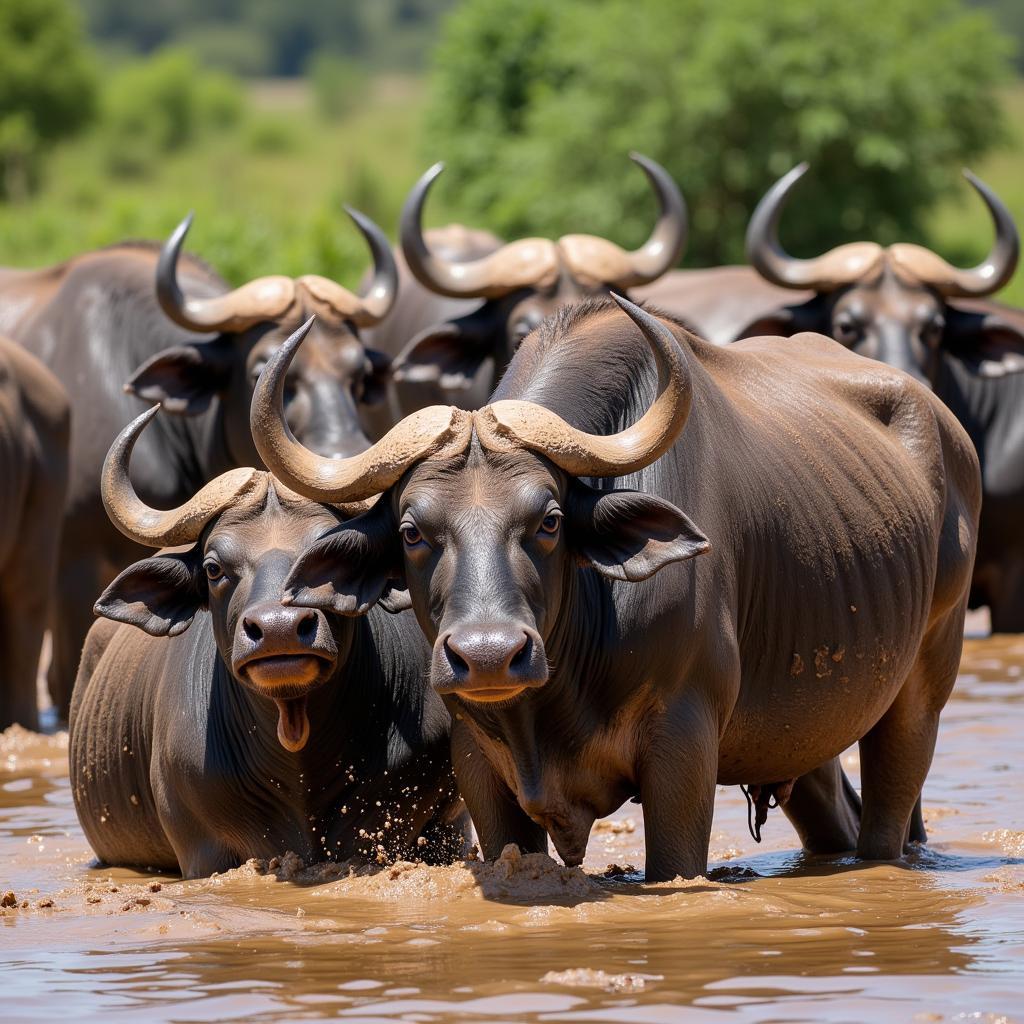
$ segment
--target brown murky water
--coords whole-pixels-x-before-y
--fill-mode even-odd
[[[0,741],[0,889],[16,893],[16,906],[0,911],[0,1020],[287,1021],[328,1017],[349,1021],[536,1021],[745,1024],[751,1022],[1024,1021],[1024,807],[1020,779],[1024,758],[1024,645],[1023,637],[968,641],[956,691],[946,711],[924,803],[932,843],[906,866],[803,859],[781,811],[772,813],[760,848],[747,835],[744,800],[737,789],[719,791],[711,879],[651,886],[601,875],[607,864],[642,866],[642,815],[632,805],[594,830],[584,874],[537,857],[440,869],[400,867],[369,877],[317,881],[285,862],[270,875],[246,868],[199,882],[89,868],[91,856],[76,822],[66,772],[66,739],[9,730]],[[856,755],[844,759],[856,780]]]

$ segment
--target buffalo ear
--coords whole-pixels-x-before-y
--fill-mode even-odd
[[[977,373],[984,377],[999,377],[1024,371],[1024,325],[998,310],[988,311],[983,308],[976,311],[961,309],[947,304],[947,324],[944,336],[944,344],[950,353],[972,365]]]
[[[807,301],[759,311],[737,331],[733,340],[763,336],[775,336],[788,337],[805,332],[828,333],[827,305],[824,296],[814,295]]]
[[[315,608],[346,616],[362,616],[379,601],[386,610],[402,611],[404,578],[400,544],[389,503],[382,497],[370,510],[330,531],[313,543],[296,561],[285,583],[285,603]]]
[[[369,368],[363,379],[363,391],[360,397],[360,402],[365,405],[372,406],[379,405],[387,399],[387,387],[391,374],[391,360],[387,355],[375,349],[365,348],[366,357]]]
[[[196,614],[206,603],[206,592],[201,571],[202,553],[197,544],[186,552],[160,555],[137,562],[125,569],[104,591],[93,607],[96,615],[115,621],[131,624],[156,637],[176,636],[188,629]]]
[[[570,543],[581,565],[592,567],[606,577],[619,581],[636,582],[647,579],[669,564],[691,558],[710,550],[711,545],[708,539],[685,514],[664,499],[630,490],[596,491],[574,480],[570,497]]]
[[[422,384],[435,384],[450,390],[464,390],[471,387],[485,360],[494,356],[494,350],[500,327],[492,303],[487,302],[477,310],[462,317],[428,328],[412,338],[392,363],[395,381]]]
[[[222,341],[172,347],[161,351],[140,366],[125,385],[125,391],[146,400],[161,403],[164,410],[174,414],[192,416],[204,412],[214,397],[225,389],[230,379],[233,353],[230,344]]]

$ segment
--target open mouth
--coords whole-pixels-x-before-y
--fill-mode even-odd
[[[307,690],[319,679],[325,665],[325,660],[313,655],[295,654],[269,656],[251,660],[239,669],[255,687],[273,700],[278,712],[277,737],[282,746],[290,752],[298,752],[304,748],[309,738],[310,728],[307,710]]]
[[[494,703],[513,699],[530,687],[519,685],[518,686],[496,687],[469,689],[460,689],[455,691],[458,696],[466,700],[483,703]]]

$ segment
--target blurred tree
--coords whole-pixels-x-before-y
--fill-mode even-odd
[[[803,159],[813,166],[784,222],[784,241],[797,253],[812,253],[852,238],[868,237],[880,242],[921,237],[927,213],[941,194],[960,185],[958,166],[976,160],[1004,137],[1003,117],[994,90],[1007,74],[1009,47],[984,13],[969,13],[955,0],[863,0],[855,4],[824,4],[810,0],[617,0],[468,0],[449,19],[434,65],[426,158],[446,160],[445,194],[458,197],[457,216],[512,236],[589,230],[635,246],[650,228],[653,206],[645,180],[625,159],[631,148],[664,163],[691,201],[691,234],[686,262],[699,265],[742,260],[745,226],[756,202],[775,179]]]
[[[9,0],[0,4],[0,198],[24,198],[36,180],[41,158],[53,143],[81,129],[93,115],[96,85],[93,63],[76,14],[64,0]]]
[[[190,52],[169,48],[146,60],[128,64],[111,75],[104,86],[100,129],[109,170],[124,177],[148,172],[160,157],[191,144],[202,131],[228,128],[238,121],[244,108],[240,87],[229,77],[219,72],[201,71]]]

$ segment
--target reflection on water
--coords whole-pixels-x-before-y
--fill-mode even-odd
[[[287,861],[271,875],[248,868],[194,883],[124,871],[94,870],[74,814],[66,774],[66,739],[8,730],[0,742],[0,891],[13,891],[17,904],[0,915],[0,1020],[135,1018],[172,1021],[338,1019],[349,1021],[515,1020],[673,1022],[715,1022],[809,1021],[1018,1020],[1024,1003],[1024,806],[1017,783],[1024,745],[1024,637],[968,641],[956,693],[946,711],[924,803],[932,843],[903,866],[803,857],[782,814],[771,815],[760,847],[747,836],[744,801],[737,790],[720,790],[712,847],[715,866],[710,879],[647,886],[624,880],[643,863],[643,816],[633,804],[594,829],[584,874],[536,857],[446,869],[396,868],[371,877],[326,880]],[[844,764],[856,779],[856,752],[849,752]]]

